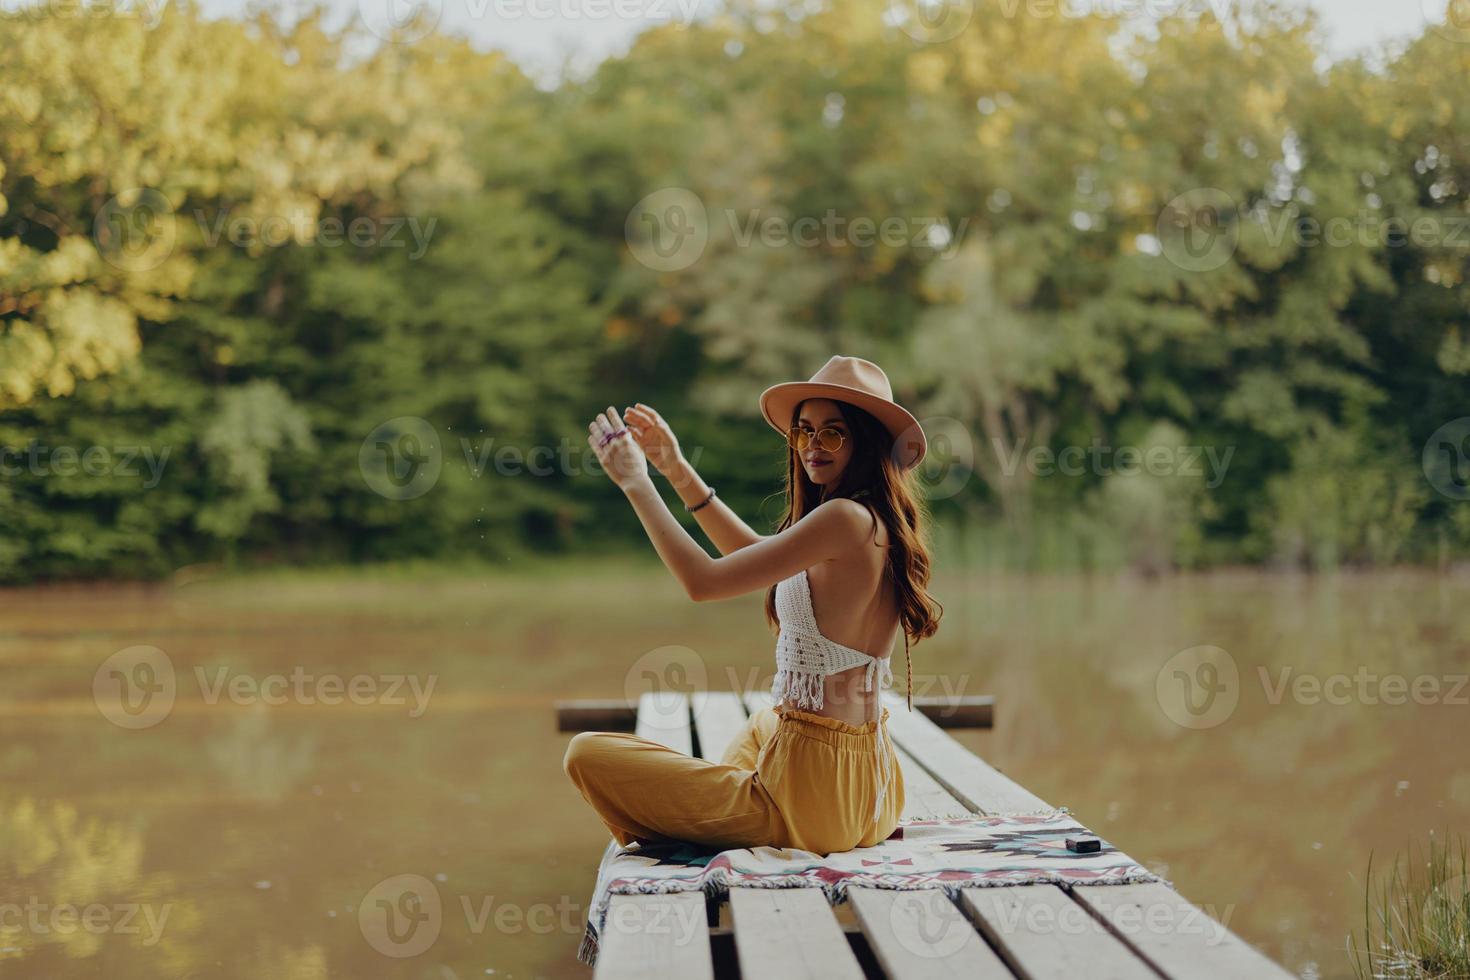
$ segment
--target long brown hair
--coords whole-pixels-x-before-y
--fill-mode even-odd
[[[836,401],[853,441],[853,453],[835,486],[818,485],[809,479],[794,448],[788,446],[785,488],[787,510],[776,531],[784,531],[829,498],[846,497],[858,500],[887,527],[889,539],[885,576],[895,589],[905,643],[909,707],[912,711],[912,670],[909,644],[935,634],[944,608],[926,589],[932,571],[928,543],[929,514],[917,486],[916,469],[902,470],[894,459],[892,434],[872,414],[850,403]],[[774,585],[768,588],[765,603],[766,619],[773,629],[778,627]],[[800,402],[792,411],[791,426],[799,423]]]

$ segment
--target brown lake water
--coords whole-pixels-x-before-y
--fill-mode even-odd
[[[574,956],[605,832],[560,769],[568,735],[555,732],[553,700],[633,694],[652,677],[717,689],[769,684],[773,645],[756,594],[721,603],[691,605],[666,572],[630,561],[506,573],[234,579],[179,586],[67,586],[0,592],[0,975],[55,978],[401,978],[451,980],[588,976]],[[1350,977],[1346,938],[1363,920],[1363,873],[1436,830],[1470,831],[1470,615],[1470,579],[1417,571],[1312,578],[1238,571],[1143,582],[1129,578],[1034,577],[940,571],[931,588],[946,610],[938,636],[914,648],[915,692],[996,695],[996,727],[956,733],[965,744],[1156,871],[1266,953],[1302,976]],[[404,874],[432,881],[441,903],[432,941],[411,957],[373,931],[387,883]]]

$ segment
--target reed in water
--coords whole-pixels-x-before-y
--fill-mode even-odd
[[[1356,974],[1361,978],[1405,978],[1409,980],[1470,980],[1470,861],[1465,840],[1452,834],[1440,835],[1431,832],[1424,855],[1412,841],[1406,858],[1402,856],[1379,878],[1375,879],[1371,852],[1365,891],[1364,931],[1360,939],[1355,930],[1350,949]]]

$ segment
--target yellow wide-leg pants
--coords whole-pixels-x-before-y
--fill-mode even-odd
[[[880,720],[855,725],[785,706],[763,709],[749,716],[742,733],[731,742],[719,763],[698,759],[630,733],[582,732],[573,737],[564,756],[564,770],[619,844],[679,840],[720,847],[795,847],[822,855],[878,844],[894,833],[904,804],[903,776],[890,739],[879,739],[878,725],[887,725],[888,709],[883,707]],[[888,754],[889,784],[878,820],[872,818],[879,789],[879,751]]]

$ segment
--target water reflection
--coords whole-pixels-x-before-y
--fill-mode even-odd
[[[185,587],[99,586],[0,592],[0,960],[41,977],[521,977],[586,975],[573,956],[605,835],[559,769],[567,736],[553,732],[553,698],[622,696],[658,651],[679,647],[710,686],[769,685],[773,644],[755,596],[693,606],[664,573],[632,566],[544,576],[386,580],[194,582]],[[1470,689],[1453,686],[1470,668],[1469,582],[1409,572],[1318,579],[1239,572],[1152,582],[943,574],[934,585],[947,613],[938,637],[913,649],[916,691],[996,694],[997,728],[959,735],[967,744],[1173,881],[1187,895],[1297,972],[1349,976],[1343,940],[1362,915],[1361,877],[1370,850],[1387,857],[1432,827],[1470,828],[1470,774],[1458,749],[1470,735]],[[136,645],[164,650],[175,673],[176,697],[156,725],[134,730],[112,723],[94,700],[94,676],[107,658]],[[1203,647],[1225,652],[1236,672],[1229,712],[1184,725],[1167,692],[1171,658]],[[432,937],[415,956],[382,942],[363,910],[396,908],[393,935],[406,938],[427,907],[437,908]],[[1193,652],[1180,662],[1197,710],[1223,681]],[[1435,697],[1397,696],[1390,677],[1439,680]],[[303,671],[314,686],[277,700],[260,695]],[[374,897],[410,879],[422,894],[383,906]],[[215,687],[221,668],[241,685]]]

